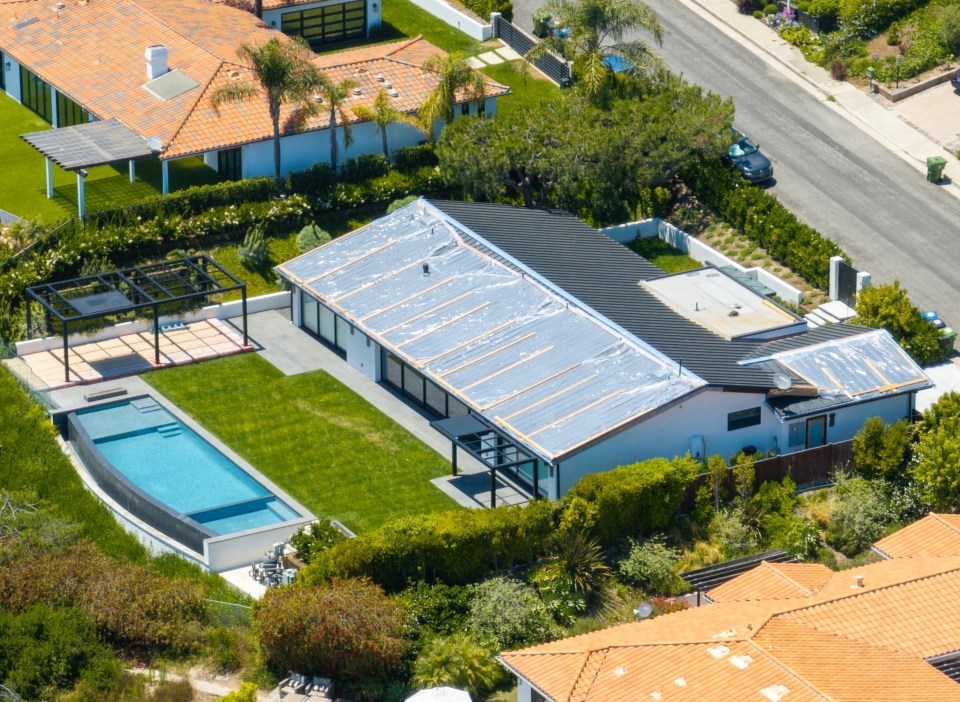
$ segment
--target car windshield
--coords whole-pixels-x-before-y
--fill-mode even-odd
[[[729,155],[732,157],[739,157],[752,154],[758,152],[758,147],[749,138],[744,136],[729,147]]]

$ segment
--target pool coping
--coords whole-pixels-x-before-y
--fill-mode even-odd
[[[317,520],[316,516],[300,503],[159,392],[150,387],[149,391],[134,392],[121,398],[113,397],[95,401],[75,402],[49,411],[51,419],[58,428],[78,467],[82,469],[81,477],[102,501],[124,521],[142,532],[146,526],[150,538],[168,547],[173,551],[199,562],[211,571],[217,572],[244,566],[261,558],[275,542],[284,541],[299,528]],[[69,415],[75,412],[140,399],[149,398],[215,448],[286,505],[302,516],[273,525],[220,535],[216,534],[199,523],[195,523],[200,530],[210,533],[202,541],[202,554],[128,509],[101,484],[83,459],[79,444],[70,436],[67,427]],[[174,519],[194,520],[152,497],[111,466],[111,471],[128,490],[152,504]],[[87,435],[88,446],[103,458]]]

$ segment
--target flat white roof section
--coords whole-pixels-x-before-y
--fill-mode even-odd
[[[880,329],[860,335],[835,340],[776,354],[772,358],[818,388],[822,395],[845,395],[852,398],[865,398],[873,395],[892,394],[929,385],[930,381],[917,364],[904,352],[887,331]]]
[[[728,340],[782,330],[793,332],[793,328],[800,322],[795,316],[714,268],[706,268],[644,281],[639,283],[677,313]]]
[[[361,331],[423,372],[427,377],[548,460],[554,460],[706,384],[684,372],[643,343],[619,334],[601,317],[591,316],[541,283],[537,277],[509,266],[482,250],[487,243],[458,229],[430,204],[420,200],[376,222],[277,267],[279,271],[344,316]]]

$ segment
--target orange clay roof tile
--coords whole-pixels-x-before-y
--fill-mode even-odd
[[[707,596],[714,602],[756,600],[773,600],[812,596],[829,581],[834,572],[822,564],[792,563],[769,563],[764,561],[757,567],[708,592]]]
[[[896,558],[931,555],[948,556],[960,556],[960,515],[931,513],[914,523],[877,542],[874,547],[887,557]]]

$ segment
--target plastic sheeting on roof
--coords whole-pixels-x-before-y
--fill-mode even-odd
[[[875,395],[894,394],[908,389],[914,390],[929,384],[929,380],[919,367],[901,348],[887,331],[881,329],[854,336],[838,339],[775,354],[769,357],[819,389],[821,396],[843,396],[859,399]],[[768,359],[756,359],[743,362],[747,364],[760,362]]]
[[[496,260],[471,245],[474,239],[448,222],[433,206],[420,201],[277,268],[352,322],[359,329],[425,373],[427,377],[546,458],[553,460],[635,419],[704,385],[703,381],[679,369],[641,341],[622,338],[603,321],[587,315],[533,278]]]

